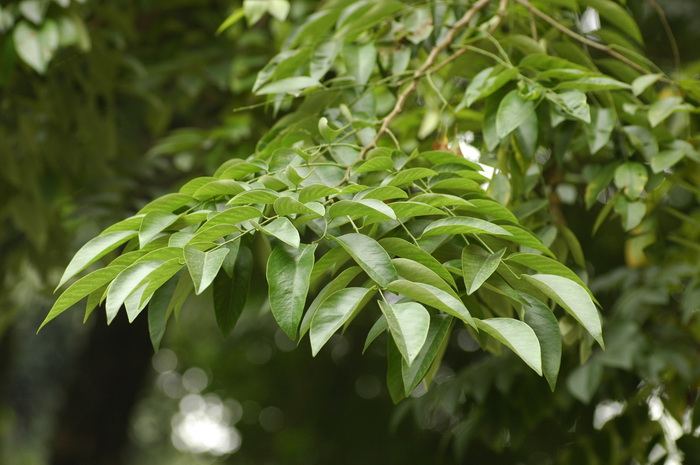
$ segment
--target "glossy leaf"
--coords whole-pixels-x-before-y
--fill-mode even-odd
[[[542,365],[543,373],[552,391],[555,389],[561,363],[562,351],[562,339],[558,322],[551,310],[544,304],[536,299],[526,296],[528,304],[524,309],[524,322],[531,327],[535,333],[540,344]]]
[[[218,248],[208,252],[203,252],[196,248],[191,246],[184,246],[184,257],[191,277],[194,284],[195,294],[199,295],[211,284],[218,273],[229,251],[227,248]]]
[[[331,238],[339,244],[368,275],[369,277],[382,287],[386,287],[390,283],[398,278],[396,270],[387,252],[373,239],[361,234],[351,233],[345,235]]]
[[[427,336],[430,324],[430,316],[427,310],[421,305],[415,302],[399,303],[391,305],[385,302],[379,301],[379,305],[386,319],[393,338],[406,363],[410,366],[418,355],[424,344]]]
[[[510,318],[490,318],[482,320],[476,320],[477,327],[481,330],[490,335],[508,347],[539,375],[542,376],[542,369],[541,350],[539,342],[535,333],[532,328],[522,321]]]
[[[471,326],[475,327],[474,321],[470,313],[461,301],[449,294],[434,286],[428,284],[403,280],[398,280],[389,284],[386,289],[397,294],[403,295],[423,304],[430,306],[460,319]]]
[[[328,297],[318,308],[311,321],[310,330],[310,339],[312,351],[312,355],[316,356],[320,350],[337,330],[339,330],[364,301],[366,297],[373,290],[365,288],[352,287],[339,290]]]
[[[534,112],[537,105],[535,101],[531,100],[525,100],[519,95],[518,90],[512,90],[504,97],[498,107],[498,111],[496,117],[496,129],[498,138],[502,139],[517,128]]]
[[[489,234],[507,236],[511,236],[510,232],[501,226],[476,218],[464,217],[454,217],[435,221],[424,229],[422,237],[427,237],[446,234]]]
[[[142,220],[139,231],[139,241],[140,247],[144,246],[158,234],[174,223],[180,216],[166,212],[154,211],[145,215]]]
[[[285,217],[281,217],[276,219],[269,223],[263,226],[261,225],[257,227],[267,234],[275,237],[281,241],[295,248],[298,248],[300,244],[300,238],[298,230],[293,225],[289,219]]]
[[[235,263],[232,277],[222,271],[219,272],[213,282],[213,298],[214,308],[217,324],[220,330],[224,336],[228,335],[234,328],[246,304],[251,280],[253,264],[253,258],[250,248],[243,246],[238,252]]]
[[[453,320],[451,316],[443,314],[431,316],[430,325],[426,339],[421,351],[410,366],[404,362],[401,363],[401,371],[404,388],[404,392],[406,396],[410,395],[413,391],[424,378],[435,362],[440,359],[445,349],[445,345],[448,339]]]
[[[457,287],[452,275],[448,272],[442,264],[426,251],[415,245],[403,239],[394,237],[380,239],[379,244],[391,254],[420,263],[432,271],[454,288]]]
[[[604,342],[602,336],[601,318],[591,298],[584,288],[575,282],[567,278],[559,276],[547,274],[538,274],[531,276],[525,275],[521,276],[562,307],[582,325],[604,349]]]
[[[268,260],[266,274],[269,287],[270,306],[274,317],[282,329],[291,339],[295,339],[304,308],[314,262],[314,254],[317,244],[311,245],[302,245],[297,249],[279,245],[273,250]]]
[[[110,324],[116,316],[118,311],[130,294],[142,286],[143,279],[163,263],[159,261],[150,261],[148,262],[142,262],[131,266],[122,271],[110,284],[107,291],[106,304],[107,323]]]
[[[462,251],[462,270],[467,294],[470,295],[480,288],[483,283],[494,273],[500,264],[506,249],[502,249],[496,253],[489,253],[480,247],[473,245],[467,245]]]

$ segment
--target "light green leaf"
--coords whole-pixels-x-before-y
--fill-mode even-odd
[[[234,328],[245,306],[247,300],[253,268],[253,258],[252,253],[249,248],[244,246],[239,249],[234,266],[232,276],[220,271],[217,275],[213,282],[213,298],[214,308],[217,324],[220,330],[224,336],[228,335]]]
[[[508,231],[511,235],[508,239],[509,241],[529,247],[540,251],[554,258],[554,254],[533,234],[530,231],[519,226],[511,225],[502,225],[503,228]]]
[[[76,303],[94,291],[102,287],[114,279],[125,267],[123,266],[110,266],[105,268],[99,269],[79,279],[70,286],[61,294],[52,307],[45,319],[40,326],[39,331],[45,325]]]
[[[251,206],[236,206],[215,214],[202,226],[198,232],[215,226],[224,225],[235,225],[245,221],[259,218],[262,216],[262,212],[256,208]]]
[[[295,214],[311,214],[315,216],[323,216],[325,213],[325,209],[322,204],[315,202],[310,202],[306,204],[300,202],[294,198],[284,196],[286,197],[279,197],[274,203],[274,209],[277,214],[281,216],[285,216]]]
[[[139,243],[140,247],[144,247],[149,242],[158,234],[174,223],[180,216],[171,213],[159,211],[153,211],[144,215],[139,231]]]
[[[481,234],[479,233],[507,236],[511,236],[511,233],[503,227],[478,218],[464,217],[454,217],[452,218],[441,219],[433,222],[425,228],[421,237],[427,237],[446,234]]]
[[[347,43],[343,49],[343,56],[349,73],[355,79],[356,83],[363,86],[367,84],[376,64],[377,53],[373,42],[368,42],[364,44],[358,45]]]
[[[580,79],[564,81],[560,83],[556,86],[556,89],[577,89],[586,92],[607,90],[630,89],[630,85],[626,83],[619,81],[609,77],[586,77]]]
[[[357,287],[352,287],[339,290],[331,295],[321,304],[313,315],[310,327],[310,339],[312,351],[312,355],[315,356],[335,332],[342,327],[345,322],[364,304],[368,295],[375,291],[372,289]]]
[[[102,234],[88,241],[73,257],[63,274],[58,284],[57,288],[61,287],[66,281],[103,256],[113,250],[120,245],[133,238],[137,235],[137,231],[116,231]]]
[[[574,118],[590,124],[591,120],[590,108],[587,102],[587,98],[585,93],[579,90],[565,91],[567,92],[558,93],[546,92],[546,98],[552,102],[563,112]]]
[[[281,328],[291,339],[295,339],[304,308],[310,283],[311,274],[314,263],[314,254],[317,244],[311,245],[302,245],[297,249],[279,245],[272,251],[267,263],[266,274],[269,287],[269,293],[270,305],[273,315]]]
[[[483,283],[494,273],[500,264],[506,249],[502,249],[498,252],[491,254],[480,247],[470,244],[465,247],[462,251],[462,270],[467,294],[470,295],[480,288]]]
[[[651,168],[654,173],[659,173],[670,168],[680,161],[685,155],[685,151],[681,149],[671,149],[662,151],[652,158],[651,163]]]
[[[430,325],[426,339],[421,351],[410,366],[402,359],[401,367],[402,379],[404,387],[404,392],[406,396],[410,395],[413,391],[424,378],[434,364],[439,361],[445,349],[453,319],[450,315],[439,314],[431,316]]]
[[[337,277],[336,277],[324,286],[324,287],[317,295],[308,308],[301,323],[299,334],[300,339],[304,336],[309,329],[313,315],[317,309],[326,298],[337,291],[346,288],[355,277],[363,271],[359,266],[352,266],[342,271]],[[313,282],[313,271],[311,278]],[[343,250],[340,246],[338,249]]]
[[[261,95],[283,93],[295,94],[310,87],[320,86],[321,84],[317,79],[307,76],[296,76],[279,80],[266,85],[256,91],[256,95]]]
[[[610,139],[613,130],[615,126],[615,115],[613,110],[609,108],[597,107],[591,108],[591,121],[589,125],[584,126],[586,132],[589,149],[592,155],[596,153],[607,144]]]
[[[373,341],[388,329],[388,323],[386,318],[382,314],[370,329],[367,335],[363,348],[362,353],[364,354]]]
[[[224,21],[216,30],[216,35],[220,35],[224,31],[237,22],[245,16],[245,11],[242,7],[234,10]]]
[[[335,218],[347,216],[353,219],[358,218],[363,216],[367,216],[369,220],[378,220],[380,221],[397,219],[393,210],[383,202],[373,199],[361,199],[359,200],[343,200],[333,203],[329,209],[328,214],[330,218]]]
[[[192,195],[199,200],[205,200],[209,198],[221,195],[229,196],[233,196],[246,190],[242,184],[234,180],[228,179],[221,179],[208,182],[196,190]]]
[[[434,286],[423,283],[404,280],[398,280],[392,282],[386,287],[389,291],[406,296],[416,301],[435,308],[462,320],[471,326],[475,327],[474,321],[470,313],[461,301],[444,291]]]
[[[24,21],[20,21],[15,27],[13,31],[13,37],[16,50],[21,59],[39,73],[44,74],[59,44],[59,32],[55,22],[51,20],[46,20],[40,29],[36,29]]]
[[[463,99],[457,108],[471,107],[473,103],[494,93],[518,75],[518,69],[513,67],[505,69],[503,66],[488,67],[478,73],[472,80],[466,90]]]
[[[647,208],[645,203],[641,201],[630,201],[625,197],[619,196],[614,201],[614,208],[617,213],[621,215],[623,229],[626,231],[630,231],[640,224],[646,214]]]
[[[190,204],[196,202],[196,199],[190,195],[179,193],[169,193],[154,200],[141,209],[138,213],[141,214],[145,214],[154,211],[174,212],[180,208]]]
[[[393,202],[388,205],[395,213],[397,218],[407,218],[419,216],[431,216],[435,215],[439,216],[443,216],[447,215],[444,211],[426,204],[412,201],[408,201],[404,202]]]
[[[203,252],[196,248],[188,245],[184,247],[184,257],[191,277],[194,284],[195,294],[199,295],[211,284],[218,273],[226,256],[230,250],[226,248],[218,248],[208,252]]]
[[[426,309],[421,305],[415,302],[399,303],[392,305],[385,302],[379,301],[379,305],[388,323],[393,338],[406,363],[410,366],[418,355],[424,345],[428,332],[430,324],[430,315]]]
[[[648,173],[646,167],[640,163],[634,162],[628,162],[621,165],[616,169],[614,177],[615,183],[631,200],[637,199],[644,189],[648,180]]]
[[[514,352],[529,366],[539,375],[542,376],[542,369],[541,350],[539,342],[535,333],[532,328],[522,321],[510,318],[490,318],[482,320],[476,320],[477,327],[481,330],[490,335],[508,347]]]
[[[305,203],[337,194],[339,191],[339,189],[327,186],[320,184],[314,184],[303,187],[299,193],[299,202]]]
[[[519,95],[518,90],[512,90],[504,97],[499,106],[496,117],[496,128],[498,138],[502,139],[522,124],[535,110],[537,103],[532,100],[525,100]]]
[[[143,285],[143,281],[148,275],[163,263],[159,261],[150,261],[135,264],[125,269],[112,281],[107,290],[106,305],[107,323],[110,324],[117,314],[119,309],[124,303],[129,296]]]
[[[547,274],[537,274],[532,276],[524,275],[521,277],[528,281],[563,308],[583,326],[600,345],[603,349],[605,347],[602,335],[602,330],[600,316],[591,298],[584,288],[575,282],[567,278],[559,276]]]
[[[652,127],[656,127],[660,123],[670,116],[675,111],[676,111],[683,102],[682,97],[669,97],[658,100],[651,104],[648,111],[648,119]]]
[[[294,226],[289,219],[285,217],[281,217],[276,219],[269,223],[263,226],[259,224],[257,227],[267,234],[275,237],[281,241],[295,248],[298,248],[300,244],[300,238],[298,230]]]
[[[370,188],[357,193],[355,200],[364,199],[372,199],[381,201],[399,199],[404,199],[408,197],[408,195],[404,190],[391,186],[380,186],[378,187]]]
[[[387,156],[381,156],[372,158],[365,161],[360,164],[353,170],[354,174],[359,174],[367,172],[379,171],[388,170],[393,170],[394,168],[393,160]]]
[[[534,331],[540,343],[542,364],[544,376],[547,380],[551,390],[553,391],[556,385],[561,362],[562,346],[562,339],[558,322],[551,310],[544,304],[538,300],[526,295],[522,295],[527,299],[529,305],[525,306],[525,315],[524,320]]]
[[[163,262],[145,276],[136,286],[136,291],[129,295],[124,302],[129,322],[133,322],[134,320],[147,305],[156,291],[178,272],[183,268],[184,264],[181,260],[181,257],[168,259]]]
[[[380,245],[391,254],[420,263],[432,271],[454,288],[457,287],[453,277],[440,262],[427,252],[419,247],[403,239],[394,237],[384,238],[379,241]]]
[[[383,288],[393,281],[398,279],[397,272],[387,252],[381,247],[377,241],[365,235],[355,233],[351,233],[342,236],[334,237],[329,237],[340,245],[367,274],[368,276]]]
[[[176,288],[179,279],[175,278],[170,280],[163,286],[154,293],[148,305],[148,320],[149,334],[154,350],[158,351],[163,336],[165,332],[168,316],[167,309]]]
[[[466,206],[473,205],[472,203],[460,197],[454,195],[438,193],[428,193],[424,194],[420,194],[415,196],[410,199],[411,201],[424,203],[435,207],[450,206]]]
[[[385,185],[399,187],[403,187],[413,183],[414,181],[428,177],[437,175],[436,171],[426,168],[408,168],[400,171],[392,178],[386,178],[389,180],[383,184]]]
[[[634,95],[637,96],[641,95],[646,89],[663,77],[663,74],[650,74],[646,75],[642,75],[636,78],[631,84]]]
[[[399,276],[410,281],[421,282],[438,288],[450,294],[457,299],[460,299],[455,290],[436,273],[426,266],[416,261],[405,258],[393,258],[392,262],[396,268]]]
[[[528,253],[516,253],[508,256],[505,261],[517,263],[526,266],[539,273],[546,274],[551,274],[561,276],[574,281],[586,290],[593,297],[584,282],[579,277],[579,276],[566,266],[559,262],[551,258],[539,255]]]

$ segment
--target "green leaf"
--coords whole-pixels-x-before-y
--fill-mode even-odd
[[[304,308],[310,284],[311,273],[314,265],[314,254],[317,244],[311,245],[302,245],[297,249],[279,245],[271,253],[267,263],[266,274],[269,287],[269,295],[271,310],[280,327],[291,339],[295,339]]]
[[[310,328],[310,339],[312,351],[312,355],[315,356],[330,338],[355,312],[364,303],[367,296],[374,291],[371,289],[359,287],[352,287],[350,288],[342,289],[329,296],[317,309],[312,318]]]
[[[378,337],[388,329],[388,324],[387,320],[384,315],[381,315],[370,329],[367,335],[363,348],[362,353],[364,354],[374,340]]]
[[[387,156],[380,156],[378,157],[372,158],[365,161],[358,165],[353,171],[354,174],[359,174],[369,172],[389,170],[388,171],[395,169],[394,168],[393,160]]]
[[[61,287],[66,281],[100,258],[116,248],[120,245],[133,238],[138,234],[137,231],[115,231],[102,234],[90,240],[76,252],[63,274],[56,288]]]
[[[191,277],[194,284],[195,294],[199,295],[211,284],[218,273],[229,251],[227,248],[218,248],[208,252],[203,252],[196,248],[191,246],[185,246],[183,250],[186,263]]]
[[[110,266],[105,268],[99,269],[79,279],[70,286],[61,294],[52,307],[45,319],[40,326],[39,331],[45,325],[76,303],[96,290],[102,287],[113,280],[125,267],[121,266]]]
[[[558,322],[551,310],[544,304],[538,300],[525,295],[529,305],[525,306],[524,318],[525,322],[532,328],[538,338],[541,350],[541,355],[543,371],[544,375],[547,380],[551,390],[554,391],[558,377],[561,362],[562,348],[562,339]]]
[[[215,34],[220,35],[224,31],[237,22],[245,16],[245,11],[242,7],[234,10],[224,21],[217,29]]]
[[[333,203],[329,209],[328,214],[330,218],[335,218],[347,216],[353,219],[365,216],[367,216],[370,221],[374,220],[376,221],[393,220],[397,219],[393,210],[383,202],[373,199],[361,199],[359,200],[343,200]]]
[[[685,155],[685,151],[681,149],[671,149],[662,151],[652,158],[651,163],[651,168],[654,173],[659,173],[664,171],[670,168],[683,159]]]
[[[229,205],[238,205],[261,204],[272,204],[281,196],[276,192],[269,189],[253,189],[251,190],[245,191],[238,194],[226,203]]]
[[[133,322],[135,319],[150,301],[156,291],[182,269],[184,265],[181,260],[181,257],[165,260],[154,269],[147,274],[136,286],[137,292],[132,293],[125,301],[125,305],[129,322]]]
[[[511,236],[511,233],[503,227],[477,218],[465,217],[454,217],[434,221],[425,228],[421,237],[427,237],[446,234],[481,234],[479,233],[507,236]]]
[[[305,203],[337,194],[339,192],[339,189],[327,186],[320,184],[314,184],[303,187],[299,193],[299,202]]]
[[[412,201],[408,201],[404,202],[393,202],[388,205],[394,212],[397,218],[407,218],[419,216],[432,216],[434,215],[443,216],[447,215],[444,211],[426,204]]]
[[[435,207],[450,206],[469,206],[474,204],[460,197],[454,195],[438,193],[427,193],[425,194],[420,194],[413,197],[410,200],[414,202],[421,202]]]
[[[262,212],[255,207],[247,206],[236,206],[216,214],[209,219],[200,229],[197,233],[212,227],[222,225],[235,225],[248,220],[260,218],[262,216]]]
[[[573,90],[560,93],[556,93],[546,92],[546,98],[555,104],[561,111],[570,116],[589,124],[591,120],[590,108],[587,102],[587,98],[584,92],[577,90]]]
[[[518,69],[513,67],[504,69],[503,66],[486,68],[477,74],[472,80],[466,90],[463,99],[457,108],[471,107],[473,103],[494,93],[518,75]]]
[[[440,360],[441,356],[445,349],[453,319],[450,315],[439,314],[431,316],[430,325],[426,339],[421,351],[410,366],[403,361],[401,365],[402,379],[406,396],[410,395],[413,391],[424,378],[433,365]]]
[[[308,308],[301,323],[301,326],[299,332],[299,338],[303,337],[309,329],[313,315],[317,309],[325,300],[329,296],[338,290],[346,288],[355,277],[363,271],[359,266],[352,266],[342,271],[337,277],[336,277],[328,283],[324,287],[317,295]],[[313,282],[313,272],[311,277]],[[342,248],[338,247],[338,249],[343,250]]]
[[[245,306],[249,291],[253,265],[253,256],[251,250],[244,246],[239,249],[234,266],[233,272],[231,277],[222,270],[217,275],[213,282],[213,298],[214,308],[217,324],[220,330],[224,336],[228,335],[234,328]]]
[[[542,376],[542,369],[541,350],[539,342],[535,333],[532,328],[525,323],[516,319],[506,318],[491,318],[482,320],[476,320],[477,327],[508,347],[514,352],[529,366],[539,375]]]
[[[325,213],[325,209],[322,204],[315,202],[310,202],[306,204],[300,202],[294,198],[285,196],[277,199],[274,203],[274,209],[277,214],[281,216],[285,216],[295,214],[310,214],[316,216],[323,216]]]
[[[355,200],[364,199],[372,199],[382,201],[398,199],[404,199],[408,198],[408,194],[404,190],[391,186],[380,186],[378,187],[370,188],[357,193]]]
[[[380,245],[391,254],[420,263],[435,273],[454,288],[457,287],[453,277],[440,262],[427,252],[419,247],[403,239],[394,237],[384,238],[379,241]]]
[[[675,111],[676,111],[683,102],[682,97],[669,97],[658,100],[651,104],[648,111],[648,119],[652,127],[656,127],[660,123],[670,116]]]
[[[414,181],[428,177],[437,175],[436,171],[426,168],[410,168],[399,171],[393,178],[389,178],[385,185],[397,187],[404,187],[413,183]]]
[[[289,219],[285,217],[281,217],[276,219],[269,223],[263,226],[259,224],[257,227],[267,234],[275,237],[281,241],[295,248],[298,248],[300,244],[300,238],[298,230],[294,226]]]
[[[504,97],[499,106],[496,117],[496,128],[498,138],[502,139],[521,125],[535,110],[537,103],[532,100],[525,100],[519,95],[518,90],[512,90]]]
[[[600,345],[603,349],[605,347],[602,335],[602,330],[600,316],[591,298],[584,288],[575,282],[567,278],[559,276],[547,274],[537,274],[532,276],[524,275],[521,277],[532,284],[562,307],[582,325]]]
[[[346,44],[343,49],[343,55],[349,74],[354,78],[356,83],[363,86],[367,84],[376,64],[377,52],[373,42],[369,42],[360,45],[350,44]]]
[[[544,256],[527,253],[516,253],[508,256],[505,261],[517,263],[528,267],[539,273],[557,275],[571,280],[575,282],[585,289],[593,297],[584,282],[579,277],[579,276],[566,266],[555,260]]]
[[[640,96],[646,89],[663,77],[663,74],[650,74],[646,75],[642,75],[636,78],[631,84],[634,96]]]
[[[423,283],[404,280],[397,280],[389,284],[386,288],[390,291],[410,298],[413,300],[435,308],[460,319],[475,328],[474,321],[470,313],[461,301],[444,291],[434,286]]]
[[[456,292],[447,282],[428,267],[416,261],[405,258],[393,258],[392,262],[396,268],[399,276],[410,281],[421,282],[438,288],[450,294],[457,299],[460,299]]]
[[[179,278],[169,280],[169,281],[155,292],[148,305],[148,320],[149,334],[154,351],[158,351],[163,336],[165,332],[168,316],[167,309],[176,288]]]
[[[460,211],[464,210],[490,216],[495,219],[509,221],[513,223],[518,223],[517,219],[510,210],[497,201],[489,199],[481,199],[478,198],[469,200],[469,205],[459,206],[456,210]]]
[[[173,224],[180,216],[171,213],[159,211],[153,211],[144,215],[139,231],[139,243],[140,247],[144,247],[149,242],[158,234]]]
[[[241,183],[230,179],[221,179],[208,182],[196,190],[192,195],[199,200],[205,200],[213,197],[222,195],[227,196],[232,196],[243,192],[245,189]]]
[[[20,21],[15,27],[13,31],[13,39],[17,53],[21,59],[39,73],[42,74],[46,72],[48,65],[59,45],[59,32],[55,22],[51,20],[45,21],[40,29],[36,29],[28,24],[26,21]]]
[[[141,214],[146,214],[153,211],[173,212],[196,201],[196,199],[190,195],[179,193],[169,193],[154,200],[141,209],[138,213]]]
[[[602,363],[595,359],[591,359],[585,364],[578,367],[571,373],[567,379],[567,388],[576,399],[586,404],[590,403],[593,397],[598,390],[603,377],[604,368]]]
[[[533,54],[527,55],[520,61],[519,65],[521,68],[530,67],[541,70],[560,69],[577,69],[589,72],[593,70],[586,68],[586,67],[560,57],[552,56],[542,53]]]
[[[631,200],[637,199],[643,191],[648,180],[648,173],[646,167],[640,163],[634,162],[628,162],[621,165],[616,169],[614,177],[615,183]]]
[[[619,81],[609,77],[586,77],[580,79],[564,81],[560,83],[556,86],[556,89],[577,89],[586,92],[607,90],[630,89],[630,85],[626,83]]]
[[[470,295],[480,288],[483,283],[494,273],[500,264],[506,249],[505,248],[496,253],[490,254],[480,247],[469,244],[462,251],[462,270],[467,294]]]
[[[647,209],[646,204],[641,201],[630,201],[625,197],[617,197],[614,201],[614,208],[617,213],[621,215],[622,219],[622,226],[625,231],[630,231],[639,225],[646,215]]]
[[[116,316],[120,308],[131,294],[142,286],[143,281],[148,275],[163,263],[159,261],[150,261],[135,264],[120,272],[110,284],[107,291],[106,304],[107,323],[110,324]]]
[[[607,144],[610,139],[613,130],[615,126],[615,113],[611,108],[594,107],[591,110],[591,122],[584,127],[586,132],[589,149],[592,155],[596,153]]]
[[[430,324],[430,315],[426,309],[421,305],[415,302],[399,303],[392,305],[385,302],[379,301],[379,305],[387,321],[393,338],[406,363],[410,366],[421,351],[427,336]]]
[[[334,237],[329,237],[340,245],[367,274],[369,277],[383,288],[393,281],[398,279],[397,272],[387,252],[381,247],[377,241],[365,235],[355,233],[351,233],[342,236]]]
[[[317,79],[307,76],[296,76],[278,80],[280,81],[273,82],[262,87],[255,92],[258,95],[285,93],[295,94],[310,87],[320,86],[321,84]]]
[[[511,225],[502,225],[503,228],[508,231],[511,235],[508,239],[509,241],[529,247],[540,251],[554,258],[554,254],[534,235],[530,231],[519,226]]]

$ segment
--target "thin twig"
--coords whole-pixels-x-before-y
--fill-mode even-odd
[[[644,74],[651,74],[651,71],[644,68],[608,46],[599,43],[577,33],[562,25],[553,18],[535,7],[526,0],[514,0],[525,7],[530,11],[563,33],[588,46],[604,52]],[[661,78],[661,80],[668,81],[664,78]]]
[[[409,85],[400,93],[394,106],[390,113],[384,118],[382,124],[375,137],[372,143],[364,147],[360,155],[360,159],[363,159],[366,153],[377,145],[380,138],[387,133],[388,127],[396,116],[401,113],[408,99],[418,86],[419,81],[423,74],[435,64],[440,53],[448,47],[454,40],[458,32],[468,24],[478,12],[491,2],[491,0],[479,0],[465,13],[463,17],[452,26],[445,36],[442,41],[433,48],[423,64],[414,72],[413,77]]]
[[[666,16],[664,11],[662,7],[654,0],[644,0],[647,4],[651,6],[656,12],[661,22],[670,43],[672,51],[674,63],[674,67],[677,72],[681,66],[681,60],[679,51],[678,46],[676,40]]]

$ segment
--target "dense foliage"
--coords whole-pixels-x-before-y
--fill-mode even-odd
[[[643,56],[643,35],[625,4],[606,0],[419,2],[327,1],[314,12],[294,11],[286,1],[244,1],[220,27],[220,32],[270,21],[285,26],[279,52],[258,73],[251,89],[279,119],[248,153],[236,149],[218,168],[143,206],[136,214],[105,229],[76,253],[58,284],[67,285],[43,324],[87,298],[86,319],[99,307],[111,322],[123,308],[131,322],[146,310],[152,344],[158,348],[170,317],[177,318],[189,295],[209,295],[219,328],[226,336],[244,314],[273,318],[288,337],[297,341],[308,334],[313,356],[339,331],[361,326],[364,351],[386,355],[388,392],[403,412],[413,410],[419,426],[445,433],[458,457],[472,453],[545,463],[648,463],[692,454],[698,419],[691,414],[697,397],[700,284],[698,277],[698,161],[694,116],[700,95],[695,78],[668,74]],[[189,141],[201,142],[201,132],[180,132],[154,147],[153,156],[187,151]],[[13,28],[18,56],[40,73],[49,65],[26,51],[22,21]],[[522,367],[527,366],[546,379],[544,384]],[[213,159],[226,156],[228,148],[220,146]]]

